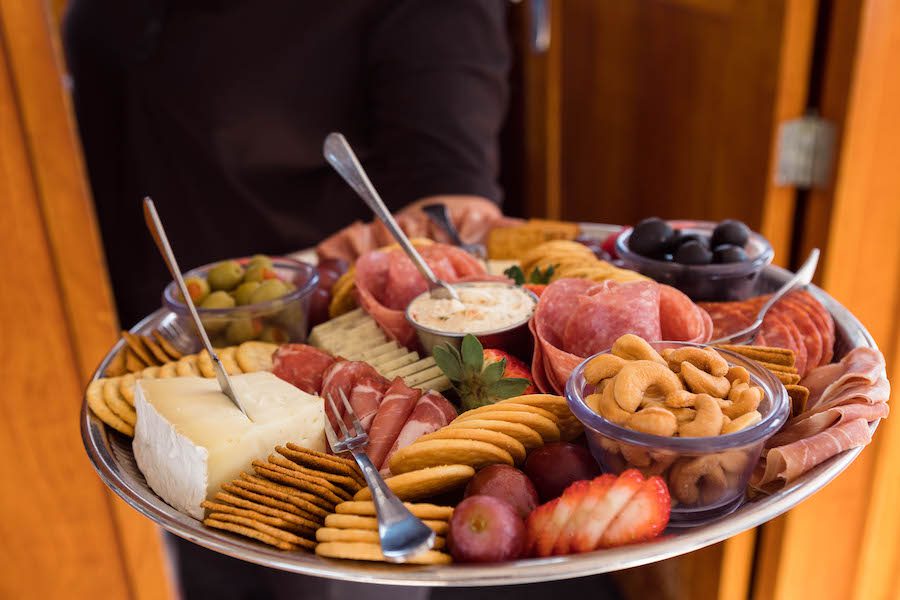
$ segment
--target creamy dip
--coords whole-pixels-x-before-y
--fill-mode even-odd
[[[535,302],[532,296],[521,288],[502,283],[486,282],[453,286],[461,300],[432,298],[427,292],[412,301],[408,310],[409,317],[415,322],[430,329],[451,333],[478,333],[499,330],[521,323],[528,319],[535,309]]]

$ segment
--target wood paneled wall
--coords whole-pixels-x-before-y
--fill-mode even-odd
[[[102,253],[64,79],[56,27],[46,3],[0,0],[0,200],[3,226],[0,238],[0,259],[4,265],[4,284],[0,290],[0,338],[3,346],[0,376],[7,386],[0,400],[3,415],[0,448],[5,458],[0,469],[4,492],[0,495],[0,598],[172,598],[173,588],[164,563],[158,529],[108,492],[92,469],[81,445],[78,424],[83,389],[94,367],[116,337],[117,327]]]

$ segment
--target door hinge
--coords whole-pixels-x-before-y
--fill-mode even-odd
[[[778,135],[777,166],[775,174],[775,184],[782,186],[794,186],[801,189],[821,189],[827,187],[829,183],[835,148],[835,125],[813,113],[800,118],[786,121],[780,125]]]

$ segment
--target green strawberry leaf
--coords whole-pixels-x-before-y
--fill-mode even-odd
[[[513,280],[516,285],[523,285],[525,282],[525,275],[522,270],[518,265],[514,265],[505,270],[503,274]]]
[[[529,277],[529,283],[534,284],[549,284],[554,273],[555,269],[558,265],[549,265],[543,272],[538,266],[532,271]]]
[[[530,380],[523,378],[505,378],[493,383],[487,387],[487,393],[492,397],[500,399],[505,399],[515,397],[521,395],[527,388],[530,384]]]
[[[482,381],[484,385],[488,386],[501,380],[506,367],[506,358],[502,358],[501,360],[491,363],[484,367],[482,374]]]
[[[463,377],[461,360],[454,356],[453,353],[456,349],[450,344],[435,346],[433,349],[433,356],[437,365],[446,376],[452,381],[460,381]]]
[[[477,337],[471,334],[467,334],[463,339],[461,346],[462,363],[466,369],[474,373],[481,373],[484,361],[483,348]]]

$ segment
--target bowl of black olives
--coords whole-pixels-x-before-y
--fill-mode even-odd
[[[236,345],[252,340],[280,343],[305,341],[308,329],[311,296],[316,288],[319,277],[317,269],[309,264],[287,258],[272,258],[262,254],[251,257],[227,260],[199,267],[184,274],[185,283],[212,344],[217,347]],[[185,330],[194,331],[188,308],[174,280],[163,291],[163,305],[175,314]]]
[[[616,250],[624,266],[679,289],[696,301],[715,301],[742,300],[756,294],[756,282],[763,268],[771,263],[774,253],[770,243],[759,234],[752,231],[742,222],[735,220],[717,222],[681,220],[669,221],[653,217],[644,220],[623,232],[616,241]]]

